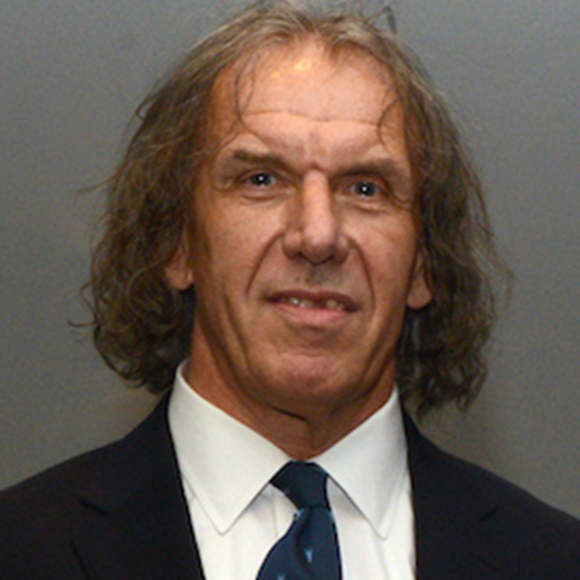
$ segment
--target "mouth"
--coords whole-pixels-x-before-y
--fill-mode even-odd
[[[320,310],[340,313],[343,312],[353,312],[355,309],[354,301],[349,297],[343,294],[334,292],[312,292],[296,290],[283,291],[273,295],[269,300],[272,302],[304,310]]]
[[[285,303],[305,309],[323,309],[328,310],[343,311],[347,310],[346,306],[342,303],[334,299],[330,299],[322,301],[300,298],[293,296],[281,298],[278,302],[283,304]]]

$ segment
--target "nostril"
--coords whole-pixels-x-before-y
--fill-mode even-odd
[[[304,232],[300,253],[302,254],[305,259],[315,264],[326,262],[334,256],[336,247],[336,235],[329,236],[326,232]]]

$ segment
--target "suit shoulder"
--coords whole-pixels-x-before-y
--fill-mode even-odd
[[[78,504],[80,490],[88,486],[98,472],[100,464],[110,455],[116,444],[106,446],[75,457],[0,492],[0,554],[9,549],[14,551],[25,546],[27,550],[38,543],[44,545],[46,538],[55,537],[55,531],[61,529],[74,530],[80,523]]]
[[[442,451],[448,463],[453,465],[462,478],[480,493],[498,498],[500,505],[514,517],[525,520],[529,519],[534,520],[539,524],[544,520],[549,523],[560,523],[580,532],[580,520],[558,509],[551,506],[524,489],[486,469]]]
[[[435,558],[437,551],[431,544],[445,550],[453,537],[462,547],[467,544],[480,553],[480,560],[501,563],[512,568],[516,566],[520,577],[529,580],[575,580],[580,578],[580,521],[548,505],[517,486],[486,470],[442,451],[420,434],[415,425],[407,417],[406,428],[409,447],[409,464],[412,478],[417,530],[430,530],[429,543],[424,540],[420,548]]]
[[[416,473],[424,483],[427,479],[433,482],[434,488],[441,492],[444,486],[448,492],[446,496],[449,502],[457,501],[456,491],[461,490],[461,494],[474,501],[482,502],[482,505],[490,505],[502,510],[517,522],[557,524],[576,532],[580,531],[580,521],[540,500],[524,489],[484,468],[449,453],[441,449],[422,435],[413,423],[407,419],[406,427],[410,445],[409,454],[411,471]]]
[[[81,520],[84,510],[80,508],[92,494],[101,492],[100,483],[110,481],[114,492],[124,493],[125,486],[140,478],[146,479],[153,468],[157,457],[166,452],[165,441],[168,437],[166,422],[166,401],[156,407],[147,418],[121,440],[83,454],[62,463],[5,490],[0,493],[0,540],[4,541],[10,531],[17,530],[24,535],[48,533],[52,535],[61,531],[71,532],[77,526],[82,524]],[[157,451],[153,453],[143,453],[144,449]],[[156,458],[147,458],[151,454]]]
[[[169,494],[174,494],[179,483],[166,421],[165,404],[158,406],[147,418],[125,437],[119,441],[66,461],[0,493],[0,578],[8,580],[62,578],[70,579],[85,578],[76,552],[79,539],[88,537],[106,523],[111,513],[121,513],[126,506],[135,506],[135,497],[153,497],[158,501],[160,490],[170,489]],[[137,502],[136,512],[141,509],[141,503]]]
[[[483,498],[489,508],[481,513],[483,523],[489,522],[489,529],[509,543],[513,544],[516,537],[522,556],[519,564],[525,578],[542,577],[564,579],[580,578],[580,520],[544,502],[520,487],[485,469],[446,453],[440,452],[448,466],[463,483],[463,488],[474,497]]]
[[[0,491],[0,507],[10,504],[13,499],[27,496],[31,494],[45,493],[56,490],[62,490],[63,486],[68,487],[87,480],[90,476],[91,471],[97,466],[100,461],[110,453],[118,443],[113,443],[78,455],[46,469],[18,483]]]

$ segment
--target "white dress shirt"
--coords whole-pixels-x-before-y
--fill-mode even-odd
[[[169,407],[169,423],[206,580],[254,580],[269,550],[291,525],[296,508],[286,496],[268,481],[291,458],[272,443],[201,397],[185,382],[182,365],[177,373]],[[322,454],[310,460],[318,464],[329,473],[328,496],[337,527],[344,580],[412,580],[415,576],[414,520],[412,507],[410,478],[407,464],[406,443],[400,406],[396,392],[384,406],[357,428]]]

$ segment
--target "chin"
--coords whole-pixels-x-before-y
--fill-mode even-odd
[[[344,379],[339,381],[337,376],[329,370],[328,366],[323,369],[292,369],[279,373],[274,380],[263,382],[265,392],[276,393],[280,399],[292,404],[296,404],[301,406],[308,405],[316,406],[321,405],[328,407],[343,399],[352,397],[359,382],[345,383]]]

